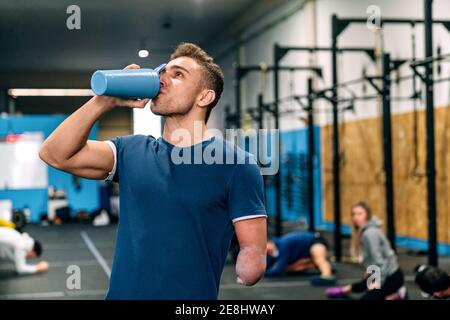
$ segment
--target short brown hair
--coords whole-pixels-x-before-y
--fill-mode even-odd
[[[223,71],[221,69],[205,51],[198,46],[192,43],[186,43],[184,42],[179,44],[175,51],[171,54],[170,59],[172,60],[181,57],[188,57],[194,59],[197,63],[203,67],[204,73],[204,83],[205,87],[214,91],[216,96],[213,102],[208,105],[208,108],[206,113],[205,122],[207,122],[209,118],[211,112],[214,107],[218,102],[223,91],[224,79]]]

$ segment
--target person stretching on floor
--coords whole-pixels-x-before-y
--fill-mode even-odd
[[[26,274],[42,273],[47,271],[49,266],[47,262],[43,261],[35,265],[27,264],[26,258],[40,257],[42,250],[42,246],[40,242],[32,238],[26,233],[21,233],[14,229],[7,227],[0,227],[0,260],[8,260],[14,263],[15,269],[16,272],[21,275]]]
[[[370,207],[364,202],[357,202],[352,208],[351,212],[352,224],[352,251],[359,256],[362,256],[362,260],[369,273],[369,267],[378,267],[380,271],[380,282],[372,282],[371,274],[366,273],[364,278],[359,282],[341,287],[331,288],[326,291],[327,297],[332,298],[341,297],[351,293],[364,293],[360,299],[369,300],[402,299],[406,297],[406,290],[404,287],[404,275],[397,262],[397,257],[384,233],[380,230],[381,221],[372,215]]]
[[[332,268],[330,263],[327,258],[328,256],[328,245],[325,239],[319,233],[299,231],[294,231],[279,238],[273,237],[267,244],[267,255],[268,259],[267,264],[268,267],[265,274],[266,277],[272,277],[280,275],[286,272],[301,272],[310,269],[318,268],[321,274],[320,277],[315,277],[311,278],[311,284],[316,285],[331,285],[336,282],[332,274]]]

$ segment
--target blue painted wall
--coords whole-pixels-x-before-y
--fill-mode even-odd
[[[281,132],[280,137],[281,146],[280,147],[281,156],[280,172],[282,183],[282,219],[286,221],[296,221],[300,220],[309,225],[308,195],[307,174],[308,146],[308,132],[306,128],[304,129]],[[316,153],[314,161],[314,185],[315,189],[314,198],[314,207],[321,217],[322,206],[321,167],[320,158],[321,151],[320,144],[320,127],[314,127],[315,151]],[[266,203],[269,216],[274,216],[275,212],[275,176],[267,177],[268,182],[266,192]],[[315,222],[317,223],[317,217]]]
[[[99,208],[99,183],[93,180],[81,179],[81,189],[77,191],[73,182],[73,176],[67,173],[48,167],[48,184],[59,188],[64,188],[67,193],[70,206],[74,213],[79,210],[84,210],[91,211]],[[8,134],[20,134],[26,131],[38,131],[43,132],[44,136],[48,137],[51,133],[67,116],[65,115],[31,115],[27,116],[20,116],[4,117],[0,118],[0,136],[4,136]],[[12,199],[14,208],[21,209],[27,205],[30,209],[33,222],[38,222],[41,214],[46,214],[47,210],[47,189],[32,189],[28,190],[0,190],[0,199]],[[89,137],[91,139],[96,139],[97,135],[98,125],[96,124],[92,130]]]

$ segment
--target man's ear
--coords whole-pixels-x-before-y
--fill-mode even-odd
[[[206,89],[202,91],[199,96],[198,105],[201,107],[205,107],[211,104],[215,99],[216,95],[214,90],[208,89]]]

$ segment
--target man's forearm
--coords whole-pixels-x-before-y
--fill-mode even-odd
[[[37,266],[35,265],[28,265],[26,262],[26,258],[24,254],[20,251],[21,249],[17,247],[16,248],[15,259],[14,263],[15,263],[16,272],[19,274],[33,274],[37,272]]]
[[[34,274],[38,272],[37,266],[35,265],[31,265],[23,264],[17,267],[16,268],[16,272],[21,275],[30,274]]]
[[[90,131],[97,120],[106,112],[110,109],[105,102],[105,100],[95,96],[87,102],[60,124],[50,136],[46,139],[41,148],[40,153],[41,158],[45,158],[48,162],[59,163],[69,159],[84,147],[88,139]]]

